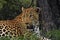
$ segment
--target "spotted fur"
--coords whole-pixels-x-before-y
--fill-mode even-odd
[[[38,13],[36,8],[34,8],[30,7],[32,8],[28,8],[26,9],[22,8],[22,13],[15,18],[16,19],[10,20],[4,20],[0,21],[0,35],[1,37],[6,36],[18,36],[22,35],[27,32],[27,22],[29,25],[33,24],[33,20],[35,23],[38,21]]]

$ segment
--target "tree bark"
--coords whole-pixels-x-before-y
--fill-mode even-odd
[[[42,9],[40,15],[38,16],[42,18],[38,18],[41,20],[41,27],[40,25],[41,29],[45,32],[48,32],[50,30],[54,30],[56,26],[53,21],[52,18],[52,12],[47,0],[37,0],[37,7],[40,7]]]

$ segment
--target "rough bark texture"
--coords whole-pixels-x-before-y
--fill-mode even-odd
[[[52,15],[53,21],[55,24],[57,29],[59,29],[59,28],[60,20],[59,22],[60,18],[60,14],[59,9],[60,11],[60,7],[59,4],[60,6],[59,2],[60,2],[59,0],[49,0],[48,2],[51,8],[51,10],[53,14]]]
[[[41,26],[40,26],[43,31],[44,29],[44,32],[48,32],[50,30],[58,29],[59,27],[60,22],[59,19],[60,21],[60,16],[59,12],[60,8],[59,10],[60,6],[59,2],[60,2],[59,0],[37,0],[37,7],[38,7],[42,8],[41,13],[39,16],[42,18],[39,18],[41,22]]]

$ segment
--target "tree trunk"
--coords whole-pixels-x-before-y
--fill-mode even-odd
[[[40,15],[38,16],[42,18],[38,18],[41,20],[41,27],[40,25],[41,29],[45,32],[48,32],[50,30],[54,30],[56,26],[53,21],[52,18],[52,12],[47,0],[37,0],[37,7],[40,7],[42,9]]]

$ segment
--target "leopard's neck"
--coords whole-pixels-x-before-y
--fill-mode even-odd
[[[19,14],[14,20],[17,21],[23,22],[23,19],[24,13]]]

